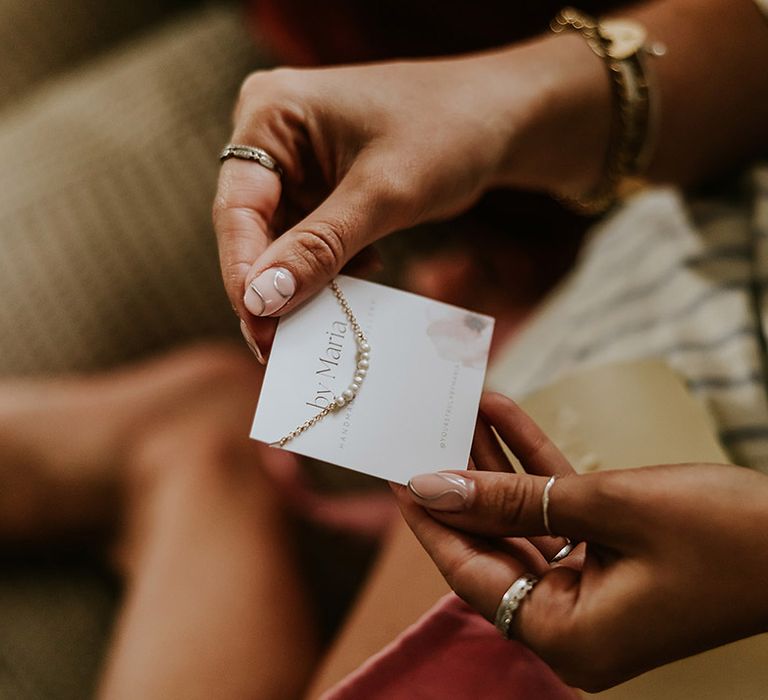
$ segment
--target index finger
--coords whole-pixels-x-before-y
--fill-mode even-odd
[[[234,309],[241,319],[252,318],[244,304],[245,280],[250,267],[267,247],[273,238],[272,223],[281,195],[281,181],[277,175],[256,163],[230,158],[222,164],[213,211],[213,222],[218,242],[221,270],[226,292]],[[260,345],[269,343],[269,330],[263,327],[251,329]]]
[[[532,561],[525,562],[501,549],[488,544],[488,539],[478,537],[450,528],[434,519],[421,507],[417,505],[408,497],[405,487],[392,485],[404,519],[452,589],[472,607],[490,621],[494,619],[496,609],[505,591],[516,578],[533,569],[542,574],[545,567]]]
[[[576,604],[579,598],[581,573],[565,567],[554,569],[539,566],[521,556],[513,556],[486,539],[473,537],[437,522],[422,508],[410,501],[403,486],[393,485],[403,517],[455,593],[490,622],[494,621],[497,609],[505,592],[517,578],[529,573],[537,574],[540,579],[518,610],[511,626],[514,637],[531,648],[546,660],[557,641],[563,639],[565,631],[572,629],[572,622],[578,613]]]

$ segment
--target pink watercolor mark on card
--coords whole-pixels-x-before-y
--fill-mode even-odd
[[[444,312],[439,316],[432,319],[427,328],[427,334],[435,346],[440,357],[452,362],[458,362],[467,368],[484,369],[493,328],[491,323],[481,316],[457,309]]]

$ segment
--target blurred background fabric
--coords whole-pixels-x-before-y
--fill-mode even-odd
[[[215,242],[211,232],[210,211],[218,169],[217,153],[229,134],[232,108],[242,77],[265,61],[257,54],[239,11],[227,5],[203,6],[138,33],[138,10],[120,12],[118,2],[105,32],[120,41],[113,48],[97,52],[105,37],[93,37],[97,47],[88,46],[89,34],[69,25],[92,17],[74,10],[82,5],[71,1],[72,13],[68,19],[41,2],[29,5],[39,16],[33,38],[44,44],[43,31],[52,34],[51,52],[31,64],[27,76],[28,90],[22,94],[19,80],[11,81],[12,103],[4,93],[0,122],[0,304],[0,374],[37,374],[105,367],[191,337],[236,333],[236,324],[221,287]],[[63,62],[75,55],[81,59],[95,51],[91,59],[68,68]],[[5,16],[23,3],[7,1],[0,12]],[[121,35],[115,21],[122,14],[128,29]],[[63,40],[62,35],[81,41],[79,51]],[[11,62],[16,78],[24,73],[20,63]],[[35,84],[45,69],[50,76]],[[6,20],[1,31],[11,31]]]
[[[0,0],[0,375],[42,375],[107,367],[193,337],[235,334],[238,328],[221,286],[209,214],[218,172],[217,152],[229,135],[232,107],[244,75],[267,61],[256,50],[239,8],[225,4],[199,6],[178,1],[119,0],[106,3],[93,0]],[[71,700],[91,697],[118,592],[117,583],[88,552],[77,550],[30,556],[4,554],[0,575],[0,697],[4,700]]]
[[[93,0],[3,0],[0,4],[0,65],[2,69],[1,99],[3,103],[37,88],[40,84],[113,47],[119,42],[140,32],[159,20],[166,18],[170,13],[192,3],[184,0],[141,0],[104,3]]]

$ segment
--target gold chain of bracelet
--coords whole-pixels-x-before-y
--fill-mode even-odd
[[[327,406],[314,416],[306,420],[284,436],[269,445],[282,447],[287,443],[303,433],[331,413],[336,411],[350,403],[355,399],[368,372],[370,355],[370,346],[347,300],[335,279],[329,285],[341,308],[348,320],[353,330],[357,347],[356,367],[353,380],[345,390],[331,400]]]

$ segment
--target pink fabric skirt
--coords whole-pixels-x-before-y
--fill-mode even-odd
[[[453,594],[447,594],[428,613],[390,644],[363,664],[360,668],[322,696],[322,700],[462,700],[466,698],[525,700],[578,700],[579,696],[574,690],[563,684],[545,663],[521,644],[504,640],[491,625]]]
[[[521,644],[504,640],[492,626],[452,593],[445,596],[419,620],[335,687],[323,694],[323,700],[462,700],[466,698],[526,700],[577,700],[579,695],[561,682],[545,663]],[[384,533],[398,514],[390,493],[349,494],[332,496],[315,492],[307,482],[298,459],[291,453],[270,449],[265,466],[284,496],[287,504],[298,514],[332,529],[351,531],[376,539]]]

